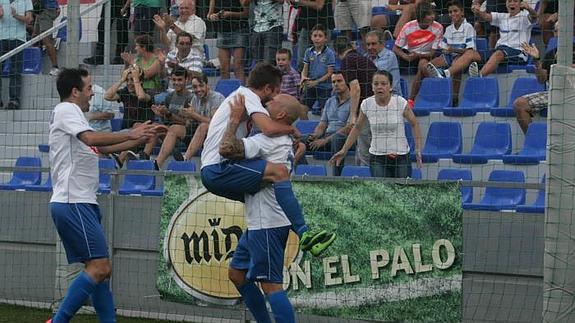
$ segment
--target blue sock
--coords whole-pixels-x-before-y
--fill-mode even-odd
[[[277,202],[280,206],[292,224],[293,231],[295,231],[300,238],[304,232],[308,231],[308,228],[305,222],[301,208],[296,198],[292,188],[291,182],[288,180],[274,183],[274,190]]]
[[[266,295],[270,304],[276,323],[295,323],[295,316],[293,308],[288,298],[286,291],[283,290]]]
[[[258,323],[272,323],[271,319],[267,310],[265,299],[263,295],[255,283],[251,281],[247,281],[244,285],[240,286],[238,289],[243,298],[244,302]]]
[[[68,323],[73,316],[93,292],[96,286],[96,282],[84,271],[82,271],[78,277],[73,281],[68,290],[67,294],[60,307],[53,319],[53,323]]]
[[[115,310],[112,293],[111,292],[109,278],[96,285],[95,289],[91,296],[93,305],[95,309],[100,323],[116,323]]]

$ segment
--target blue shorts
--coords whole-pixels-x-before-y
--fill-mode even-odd
[[[203,185],[212,193],[232,200],[244,202],[244,198],[245,194],[255,194],[261,189],[263,177],[267,161],[260,159],[248,159],[250,160],[231,161],[227,161],[217,164],[206,166],[201,169],[201,177]]]
[[[51,215],[66,252],[68,263],[83,262],[94,259],[105,258],[109,258],[108,250],[103,228],[101,224],[101,214],[98,205],[86,203],[61,203],[51,202],[50,207]]]
[[[458,54],[444,54],[440,55],[442,56],[448,68],[449,67],[450,67],[458,56],[461,56]]]
[[[505,64],[514,65],[523,65],[527,64],[527,58],[524,53],[520,50],[516,49],[503,45],[495,47],[495,50],[499,50],[503,52],[505,56]]]
[[[253,230],[246,230],[242,235],[234,252],[230,267],[238,270],[247,271],[246,278],[250,281],[259,281],[283,284],[284,255],[290,229],[290,225],[276,228]]]

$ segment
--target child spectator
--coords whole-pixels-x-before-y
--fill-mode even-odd
[[[418,66],[417,73],[413,81],[408,102],[410,106],[413,106],[414,100],[419,90],[420,85],[427,63],[435,57],[435,51],[438,49],[443,37],[443,29],[442,25],[435,21],[435,13],[430,3],[426,2],[422,2],[416,5],[416,20],[413,20],[404,25],[400,32],[393,49],[394,53],[398,56],[400,67],[406,68]]]
[[[527,62],[527,56],[521,49],[522,42],[529,42],[533,25],[537,20],[537,12],[530,7],[527,3],[520,0],[506,0],[507,13],[503,13],[491,12],[493,13],[481,12],[479,4],[475,3],[472,8],[475,15],[500,29],[500,38],[497,42],[494,52],[480,71],[476,62],[472,63],[469,69],[469,73],[471,77],[485,76],[495,72],[499,64],[525,65]]]
[[[311,39],[314,46],[307,49],[304,56],[304,65],[301,76],[301,85],[303,89],[303,95],[304,105],[311,109],[317,99],[321,111],[327,99],[330,96],[332,88],[330,78],[333,72],[335,63],[335,52],[326,45],[327,39],[327,31],[323,25],[319,24],[312,29]]]
[[[285,48],[280,48],[276,53],[276,64],[282,73],[281,93],[291,95],[298,98],[298,89],[301,79],[299,74],[291,65],[292,54],[290,50]]]
[[[454,101],[457,101],[461,80],[461,73],[468,68],[472,62],[478,62],[482,59],[480,55],[476,50],[475,42],[476,36],[474,27],[465,20],[462,3],[455,0],[448,3],[448,12],[452,22],[446,29],[440,46],[443,53],[441,56],[435,58],[427,64],[426,68],[427,76],[443,78],[453,78],[453,94]],[[457,106],[457,102],[454,102],[454,106]]]

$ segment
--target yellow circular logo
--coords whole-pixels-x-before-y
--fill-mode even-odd
[[[207,192],[200,193],[194,198],[184,202],[172,217],[164,239],[164,254],[173,277],[177,284],[194,297],[217,304],[228,305],[234,304],[240,297],[235,287],[228,278],[228,267],[239,240],[245,228],[244,207],[242,203],[226,199]],[[290,232],[284,260],[284,268],[296,258],[298,251],[298,238],[294,233]]]

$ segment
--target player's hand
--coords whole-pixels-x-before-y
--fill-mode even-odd
[[[238,123],[242,122],[242,121],[247,119],[247,115],[245,105],[245,97],[241,94],[237,94],[232,100],[230,104],[230,121],[232,121]]]
[[[162,135],[167,133],[168,131],[168,127],[165,125],[159,124],[155,124],[152,126],[154,126],[152,130],[154,131],[156,135]]]
[[[342,150],[340,150],[332,156],[332,157],[329,161],[329,163],[333,165],[340,166],[340,165],[342,161],[345,157],[347,153],[346,151]]]
[[[540,54],[538,49],[537,48],[534,44],[528,44],[527,42],[523,42],[522,44],[521,42],[521,48],[523,52],[532,57],[535,59],[539,59],[540,58]]]
[[[156,135],[154,128],[158,125],[151,124],[151,120],[150,122],[149,120],[144,123],[142,123],[132,128],[129,132],[129,138],[133,140],[137,140],[143,137],[147,138],[152,137]]]

